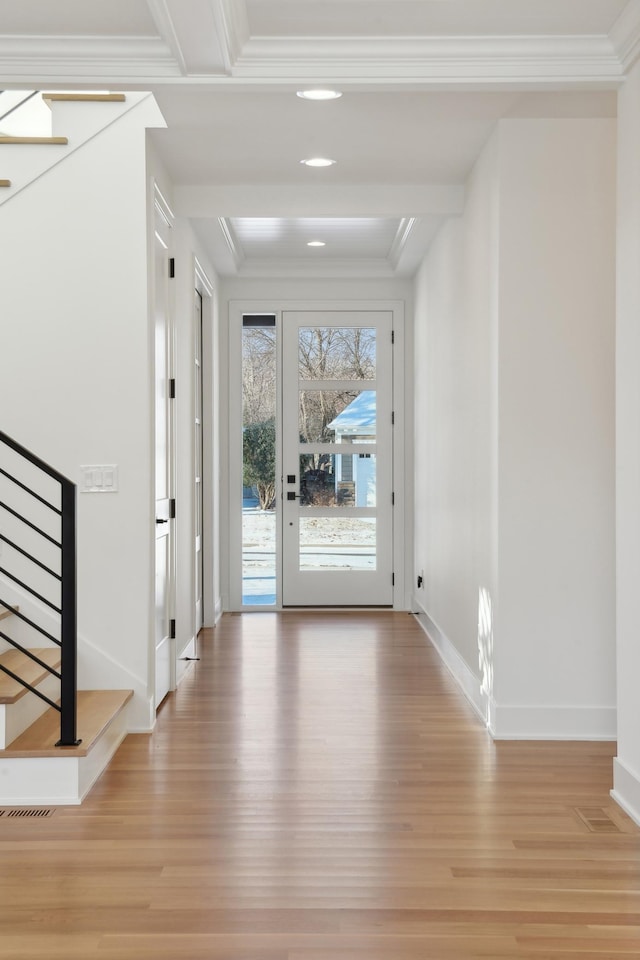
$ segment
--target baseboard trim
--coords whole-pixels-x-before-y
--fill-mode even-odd
[[[192,661],[196,656],[196,639],[192,636],[184,645],[177,658],[176,665],[176,689],[180,684],[193,665]]]
[[[133,689],[134,697],[129,706],[128,715],[128,733],[150,732],[153,727],[154,721],[152,701],[148,694],[144,680],[117,661],[106,651],[83,636],[78,635],[78,684],[80,689]]]
[[[480,679],[474,675],[466,662],[460,655],[456,648],[419,602],[414,598],[413,611],[415,618],[440,656],[443,662],[459,686],[476,713],[486,726],[488,719],[488,703],[486,695],[482,692]]]
[[[419,602],[414,596],[413,612],[418,622],[475,711],[485,724],[494,740],[553,740],[614,741],[616,737],[616,707],[552,706],[519,706],[501,704],[483,692],[480,679],[473,672],[443,631]]]
[[[613,761],[614,785],[610,795],[635,823],[640,827],[640,777],[629,769],[617,756]]]
[[[214,610],[214,626],[217,625],[222,616],[223,612],[222,603],[221,598],[218,598],[215,603]]]
[[[490,708],[490,731],[495,740],[545,740],[616,741],[616,707],[544,706],[526,706],[502,705],[492,701]]]
[[[155,701],[154,697],[141,698],[137,703],[135,695],[129,706],[129,710],[132,715],[128,717],[128,722],[127,733],[136,734],[150,734],[153,730],[156,722]]]

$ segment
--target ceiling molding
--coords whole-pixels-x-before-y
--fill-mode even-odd
[[[614,25],[609,35],[614,49],[624,71],[627,72],[640,57],[640,0],[630,0],[623,12]]]
[[[211,7],[218,36],[218,41],[221,47],[227,72],[231,73],[234,65],[237,61],[250,37],[249,24],[245,0],[210,0]]]
[[[0,71],[6,83],[19,82],[27,77],[32,86],[50,78],[93,82],[98,78],[139,81],[144,79],[164,77],[180,77],[180,68],[164,40],[157,38],[129,38],[0,36]]]
[[[187,63],[170,13],[167,0],[146,0],[148,8],[160,35],[167,45],[179,68],[182,75],[187,75],[188,71]]]
[[[396,79],[461,83],[590,82],[618,84],[622,78],[622,68],[611,39],[606,36],[576,36],[531,37],[522,36],[470,37],[328,38],[257,38],[248,40],[233,66],[233,77],[296,78],[322,77],[326,80]]]
[[[640,0],[632,0],[608,36],[486,37],[314,38],[250,38],[244,0],[207,0],[215,26],[221,61],[219,66],[212,61],[207,70],[189,70],[189,56],[171,13],[172,0],[148,0],[149,10],[162,37],[0,36],[0,72],[6,82],[70,78],[69,82],[95,82],[103,78],[120,82],[163,81],[238,83],[255,81],[264,84],[317,80],[372,84],[466,85],[547,84],[617,86],[640,53]],[[222,67],[228,76],[218,75]]]
[[[173,228],[175,221],[175,216],[168,201],[155,180],[154,181],[154,200],[155,206],[162,217],[165,221],[168,227]]]
[[[228,218],[218,217],[217,220],[226,245],[231,255],[235,268],[236,272],[239,271],[245,261],[245,257],[237,240],[231,224]]]
[[[194,255],[194,273],[197,280],[201,284],[203,289],[207,296],[211,297],[214,291],[214,287],[205,268],[202,265],[198,257]]]
[[[388,256],[389,261],[395,270],[397,270],[401,257],[411,233],[416,223],[416,217],[406,217],[401,220],[395,237]]]

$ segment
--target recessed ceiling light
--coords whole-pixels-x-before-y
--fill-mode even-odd
[[[317,157],[311,158],[300,161],[302,164],[307,165],[313,167],[326,167],[335,164],[336,161],[328,158]]]
[[[310,241],[306,244],[311,247],[323,247],[327,244],[323,241],[317,240],[313,241]]]
[[[297,96],[304,99],[311,100],[331,100],[339,98],[343,95],[340,91],[329,89],[310,89],[306,90],[297,91]]]

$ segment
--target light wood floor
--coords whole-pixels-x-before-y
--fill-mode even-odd
[[[0,820],[0,958],[160,960],[469,960],[473,958],[554,960],[640,957],[640,832],[609,798],[613,743],[492,743],[410,615],[380,613],[229,614],[201,643],[201,660],[163,707],[153,736],[131,735],[81,808],[57,808],[49,819]]]

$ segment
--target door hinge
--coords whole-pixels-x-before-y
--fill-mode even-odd
[[[395,425],[395,413],[396,412],[392,411],[391,416],[391,422],[392,426]]]
[[[395,573],[392,573],[392,586],[396,585],[395,584]]]
[[[169,519],[175,519],[176,515],[176,501],[174,497],[169,500]]]
[[[176,383],[175,378],[169,378],[169,399],[175,399],[176,395]]]
[[[391,501],[393,507],[395,504],[395,494],[393,491],[391,495]]]
[[[168,261],[169,278],[175,278],[175,257],[170,257]]]
[[[395,342],[395,331],[392,330],[391,333],[391,342],[393,346]]]
[[[170,620],[169,639],[175,639],[176,637],[176,622],[175,618]]]

